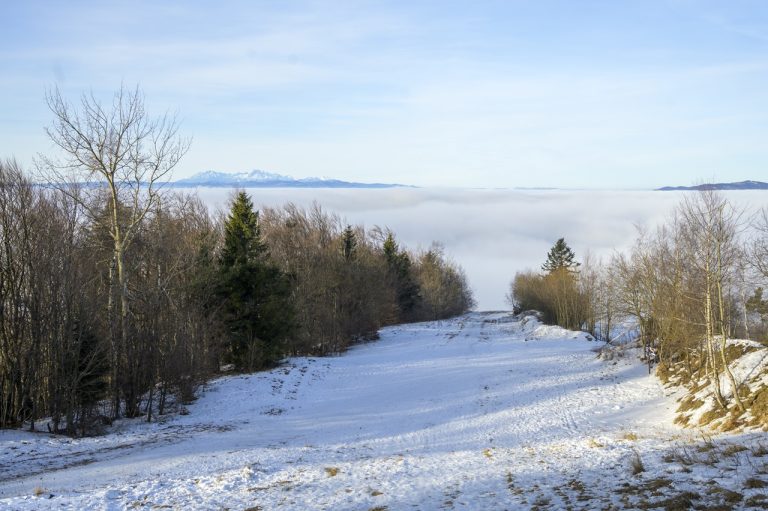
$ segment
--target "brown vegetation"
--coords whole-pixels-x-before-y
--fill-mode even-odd
[[[765,341],[768,334],[768,301],[762,298],[762,290],[768,278],[768,207],[750,221],[745,212],[716,192],[709,190],[685,197],[669,220],[653,232],[642,232],[630,252],[616,254],[606,264],[594,263],[587,257],[582,267],[554,268],[545,263],[546,273],[525,272],[516,274],[512,284],[511,296],[516,305],[541,311],[546,321],[574,329],[583,329],[608,342],[613,342],[612,330],[618,318],[633,320],[649,371],[658,362],[657,375],[666,383],[689,387],[692,397],[681,404],[681,413],[701,405],[703,401],[692,396],[706,390],[718,405],[699,419],[701,423],[717,422],[718,427],[736,428],[744,424],[768,426],[768,418],[761,407],[760,390],[756,388],[758,374],[750,377],[755,381],[740,381],[731,369],[734,361],[759,347],[755,344],[733,344],[727,339],[742,338]],[[689,417],[681,415],[679,422],[688,423]]]
[[[375,338],[380,326],[405,321],[439,319],[466,312],[474,303],[462,269],[447,260],[438,246],[418,255],[396,245],[393,232],[350,226],[316,206],[307,212],[292,205],[249,214],[257,263],[253,268],[226,268],[230,277],[239,271],[276,275],[273,287],[232,290],[222,278],[225,247],[225,219],[212,217],[198,198],[168,193],[160,185],[186,151],[189,143],[177,137],[177,125],[171,117],[149,118],[140,92],[121,89],[107,108],[91,96],[85,96],[77,109],[55,92],[47,98],[55,120],[47,133],[61,152],[57,158],[40,157],[38,171],[46,186],[33,185],[14,161],[0,161],[0,427],[34,426],[38,418],[51,417],[50,430],[80,436],[96,432],[115,418],[145,416],[148,421],[165,412],[170,402],[185,404],[193,400],[196,386],[232,359],[233,337],[246,338],[248,358],[237,367],[257,370],[287,355],[338,353],[354,342]],[[224,300],[249,296],[249,309],[237,316],[223,306]],[[236,279],[240,287],[265,280]],[[280,291],[281,301],[262,294]],[[275,340],[263,338],[276,330]]]

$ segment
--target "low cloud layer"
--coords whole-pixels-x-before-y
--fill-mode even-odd
[[[587,250],[597,257],[608,257],[613,251],[626,249],[635,241],[638,227],[652,227],[661,222],[681,200],[682,193],[636,191],[525,191],[503,190],[412,189],[359,190],[291,189],[248,189],[257,207],[276,207],[291,202],[306,208],[316,201],[324,209],[338,214],[354,224],[387,226],[395,232],[400,243],[412,248],[427,248],[434,240],[442,243],[448,256],[465,268],[480,310],[507,309],[505,298],[511,279],[517,271],[539,268],[553,242],[563,236],[580,259]],[[200,188],[197,193],[211,208],[225,208],[232,191],[225,189]],[[735,204],[749,208],[765,205],[768,195],[764,192],[735,192],[729,195]]]

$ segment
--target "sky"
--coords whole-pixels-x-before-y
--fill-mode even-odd
[[[53,120],[45,101],[45,91],[57,86],[71,102],[87,91],[106,101],[123,84],[142,88],[149,113],[177,112],[183,136],[192,138],[191,148],[175,172],[176,179],[207,170],[237,172],[259,168],[296,177],[316,176],[368,182],[393,182],[432,187],[538,187],[646,189],[660,186],[752,179],[768,181],[768,1],[659,0],[625,1],[516,0],[463,2],[441,1],[152,1],[108,2],[0,1],[0,158],[14,157],[30,169],[37,154],[56,153],[43,129]]]

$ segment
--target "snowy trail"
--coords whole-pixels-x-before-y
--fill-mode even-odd
[[[271,509],[515,509],[530,507],[538,497],[574,505],[575,491],[561,495],[558,489],[578,477],[588,482],[626,470],[627,457],[644,442],[662,442],[679,431],[671,426],[674,401],[665,397],[661,386],[639,364],[598,360],[592,349],[600,345],[583,334],[518,322],[507,313],[477,313],[452,320],[383,329],[381,341],[356,347],[338,358],[293,358],[288,365],[267,373],[223,378],[212,383],[186,415],[162,424],[130,424],[121,433],[101,438],[73,440],[15,433],[0,433],[0,509],[88,508]],[[641,438],[633,443],[624,438],[629,431]],[[48,498],[31,496],[36,487]]]

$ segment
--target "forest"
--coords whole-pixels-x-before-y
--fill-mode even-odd
[[[86,93],[77,105],[66,101],[56,89],[46,96],[54,120],[46,131],[57,153],[39,156],[31,173],[10,158],[0,162],[0,427],[34,426],[37,418],[51,417],[51,432],[88,436],[118,417],[146,417],[147,422],[166,412],[170,404],[190,403],[199,384],[222,370],[253,371],[271,367],[288,355],[337,355],[354,343],[375,339],[380,326],[450,317],[468,311],[474,302],[463,270],[447,258],[439,244],[418,253],[398,244],[395,233],[385,228],[350,225],[317,205],[305,210],[294,205],[258,210],[245,191],[233,194],[228,214],[212,214],[197,197],[167,190],[163,186],[191,144],[179,135],[179,124],[173,116],[152,117],[146,112],[142,91],[122,87],[107,105]]]
[[[731,414],[735,421],[752,405],[759,405],[768,398],[768,392],[752,393],[733,376],[729,364],[742,353],[742,349],[730,344],[728,339],[749,339],[768,344],[768,301],[763,289],[768,281],[768,208],[748,212],[716,190],[688,192],[668,219],[654,230],[641,231],[630,251],[616,253],[605,262],[587,254],[580,263],[564,239],[558,240],[549,252],[540,272],[532,271],[518,273],[512,281],[509,297],[516,308],[540,310],[546,321],[571,329],[582,329],[607,342],[622,342],[628,331],[635,331],[650,371],[657,362],[657,374],[664,380],[683,384],[704,380],[710,384],[721,415]]]

